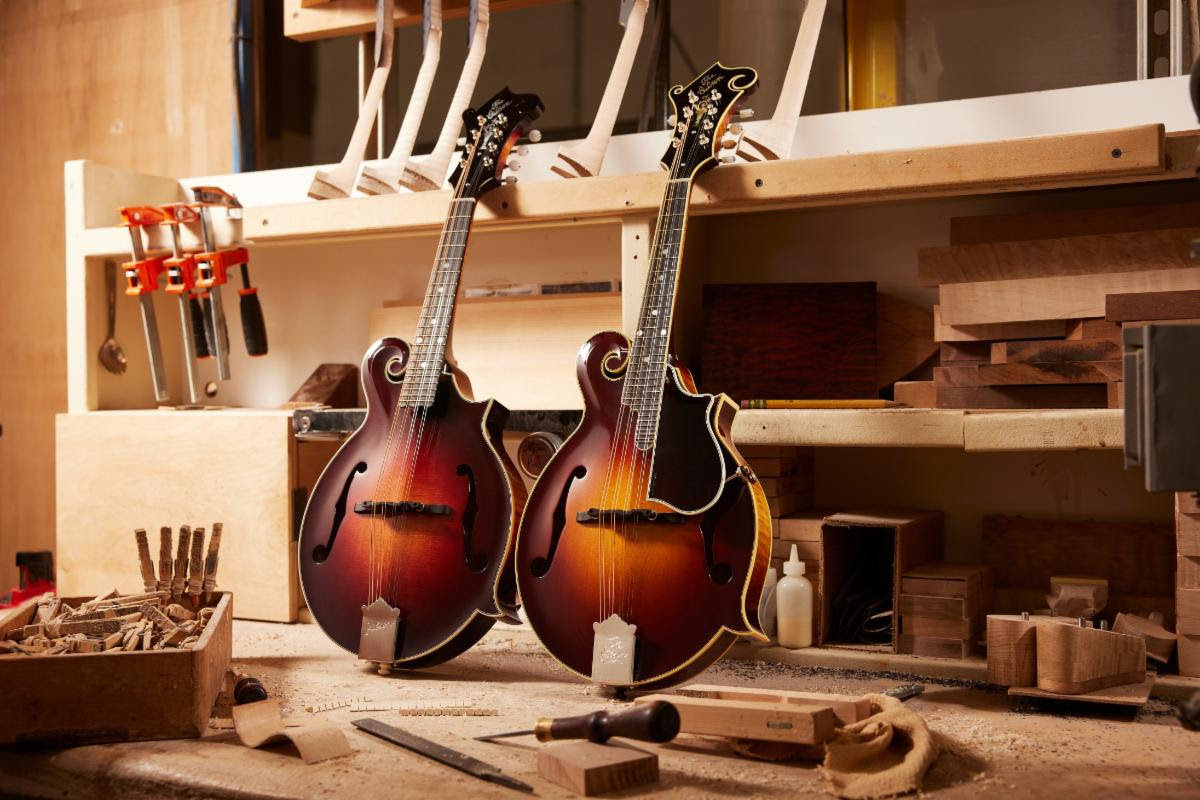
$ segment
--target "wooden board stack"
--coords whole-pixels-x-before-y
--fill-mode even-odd
[[[771,565],[775,568],[779,578],[783,577],[783,564],[789,556],[792,545],[796,546],[798,556],[805,564],[805,576],[813,585],[814,626],[819,616],[816,610],[820,608],[821,544],[821,531],[824,518],[831,512],[827,510],[810,509],[773,520],[774,544]],[[814,637],[817,632],[814,628]]]
[[[789,554],[780,539],[780,520],[811,508],[813,500],[814,460],[814,448],[806,448],[779,446],[743,446],[738,449],[747,461],[757,477],[766,497],[772,520],[773,539],[772,566],[780,567]],[[811,558],[801,553],[800,558]]]
[[[949,246],[922,249],[917,256],[920,283],[939,288],[939,303],[935,308],[935,338],[940,344],[940,364],[933,377],[938,408],[1058,408],[1119,407],[1121,403],[1121,324],[1167,312],[1170,319],[1200,318],[1200,272],[1190,260],[1190,242],[1200,236],[1200,202],[1162,205],[951,219]]]
[[[1193,677],[1200,677],[1200,497],[1194,493],[1178,493],[1176,497],[1176,533],[1177,555],[1176,584],[1176,627],[1179,668],[1180,674]]]
[[[984,620],[992,604],[993,572],[988,565],[934,562],[906,572],[902,575],[899,607],[900,629],[898,652],[908,654],[961,659],[973,654],[984,632]]]

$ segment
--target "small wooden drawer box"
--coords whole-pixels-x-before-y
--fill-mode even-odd
[[[19,654],[0,656],[0,684],[5,690],[4,713],[0,715],[0,744],[31,743],[62,745],[105,742],[198,737],[205,731],[232,655],[232,594],[222,591],[212,617],[193,648],[32,656]],[[35,598],[0,617],[0,637],[32,620],[37,608]],[[63,598],[73,605],[92,597]]]

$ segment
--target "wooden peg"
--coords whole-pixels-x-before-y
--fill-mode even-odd
[[[187,594],[193,598],[193,606],[198,598],[203,586],[204,565],[204,528],[195,528],[192,534],[191,551],[188,567],[188,576],[186,590]]]
[[[172,529],[168,526],[162,526],[160,530],[160,551],[158,569],[158,579],[156,587],[159,592],[171,592],[171,587],[173,570],[172,549]]]
[[[157,587],[154,566],[149,551],[148,538],[146,529],[135,529],[135,535],[140,569],[144,587],[144,591],[149,592],[156,591]]]
[[[179,539],[177,544],[176,557],[171,589],[172,597],[177,600],[183,597],[187,578],[191,529],[185,525],[180,527]]]
[[[223,528],[223,523],[218,522],[213,524],[206,559],[205,558],[202,586],[206,602],[210,599],[215,587],[215,582],[220,542]]]

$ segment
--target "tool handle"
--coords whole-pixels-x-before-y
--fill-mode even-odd
[[[248,355],[253,356],[262,356],[268,353],[268,341],[262,309],[256,288],[239,290],[241,319],[245,344]]]
[[[212,354],[208,341],[209,324],[206,317],[206,311],[199,298],[193,294],[189,298],[191,326],[195,355],[197,359],[204,359],[211,358]]]
[[[656,701],[629,710],[615,713],[600,711],[578,716],[550,720],[547,727],[540,720],[536,730],[540,740],[583,739],[602,744],[613,736],[652,742],[666,742],[675,738],[680,728],[680,716],[674,705],[664,701]]]

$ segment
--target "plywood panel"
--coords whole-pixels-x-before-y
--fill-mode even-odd
[[[621,329],[621,296],[617,294],[576,296],[543,296],[524,298],[465,301],[458,305],[452,339],[454,356],[471,381],[476,398],[494,398],[511,409],[574,409],[583,407],[573,367],[580,346],[596,332]],[[389,335],[410,339],[416,329],[420,308],[416,304],[376,308],[370,313],[369,334],[372,341]]]
[[[3,265],[4,292],[0,294],[0,350],[7,354],[0,396],[0,587],[15,584],[14,550],[53,548],[54,503],[53,414],[66,406],[63,282],[63,161],[86,157],[164,175],[213,174],[231,170],[232,66],[228,44],[229,4],[202,0],[171,0],[150,4],[126,0],[81,3],[70,0],[48,0],[36,3],[6,3],[0,6],[0,101],[5,121],[0,168],[12,190],[0,197],[0,238],[11,255]]]
[[[290,411],[138,411],[59,415],[57,422],[58,462],[57,507],[59,593],[92,594],[116,587],[129,592],[141,585],[131,532],[138,527],[156,531],[161,525],[211,527],[213,522],[224,522],[218,585],[236,596],[235,613],[240,617],[294,622],[296,609],[296,560],[292,554],[293,519],[291,489],[295,466],[296,445],[291,434]]]

